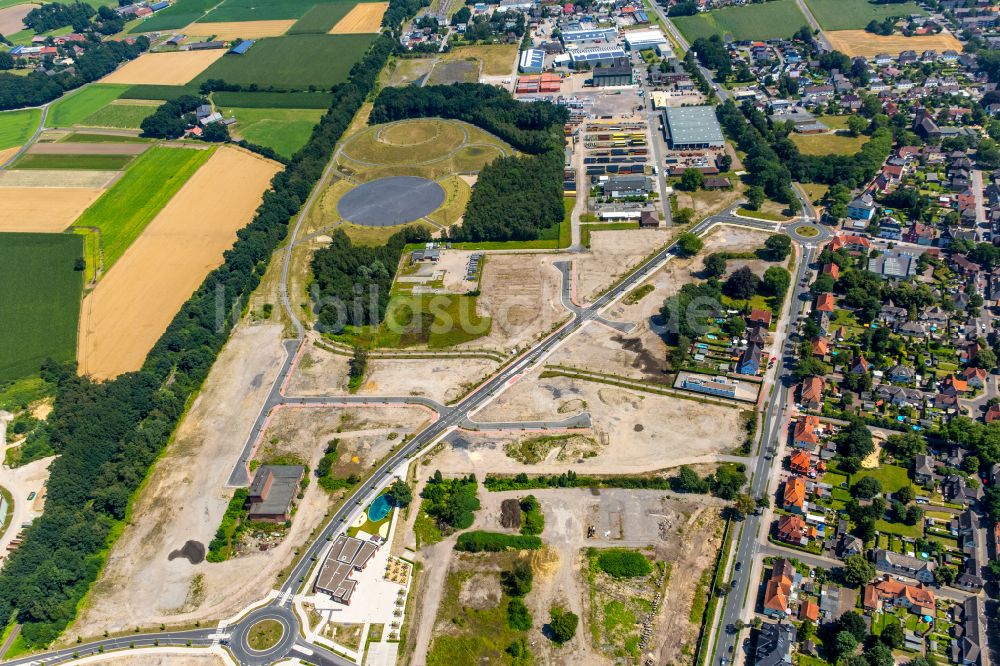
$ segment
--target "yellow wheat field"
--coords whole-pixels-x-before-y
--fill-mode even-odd
[[[388,2],[374,2],[372,3],[360,3],[356,5],[331,29],[330,34],[348,34],[375,33],[379,32],[383,16],[388,7]]]
[[[184,28],[183,32],[188,35],[209,36],[214,35],[214,39],[225,40],[233,40],[238,38],[253,39],[284,35],[296,20],[261,20],[259,21],[225,22],[215,22],[193,23]]]
[[[213,50],[184,51],[157,53],[146,53],[109,74],[100,81],[104,83],[166,85],[184,85],[196,77],[225,53],[225,49],[211,49]]]
[[[26,187],[0,187],[0,210],[4,211],[0,218],[0,232],[46,232],[55,233],[62,232],[74,222],[84,210],[105,191],[101,188],[83,188],[61,187],[46,188]]]
[[[834,49],[852,57],[857,56],[872,57],[882,53],[896,55],[906,50],[915,50],[918,54],[925,50],[936,50],[939,54],[948,49],[962,52],[962,43],[946,31],[936,35],[906,37],[901,35],[881,36],[862,30],[825,31],[825,34]]]

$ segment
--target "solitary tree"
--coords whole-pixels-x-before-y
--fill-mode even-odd
[[[786,259],[791,251],[791,241],[788,236],[781,234],[777,234],[767,237],[764,246],[769,256],[772,261],[782,261]]]
[[[684,254],[689,256],[697,254],[703,247],[704,243],[699,237],[692,233],[687,232],[680,235],[677,241],[678,246]]]
[[[732,298],[743,300],[749,299],[756,294],[760,286],[761,282],[760,278],[752,272],[749,267],[745,266],[736,271],[728,278],[723,287],[723,292]]]
[[[411,503],[413,496],[412,491],[407,483],[401,479],[397,479],[388,487],[388,493],[392,496],[394,504],[399,507],[406,507]]]
[[[679,185],[680,189],[691,192],[698,190],[703,186],[704,178],[702,172],[697,169],[691,168],[687,168],[682,173]]]
[[[725,273],[727,265],[726,259],[720,253],[712,253],[705,258],[704,263],[704,270],[707,277],[720,277]]]
[[[841,569],[841,577],[848,586],[853,587],[859,587],[869,582],[875,577],[876,573],[875,567],[862,555],[852,555],[845,559],[844,563]]]
[[[552,639],[558,644],[562,644],[572,639],[576,632],[578,624],[578,616],[570,611],[566,611],[558,607],[553,607],[550,611],[550,625]]]

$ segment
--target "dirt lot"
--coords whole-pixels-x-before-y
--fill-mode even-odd
[[[379,31],[384,13],[388,7],[389,2],[373,2],[371,3],[361,3],[356,5],[330,30],[330,34],[344,34],[375,33]]]
[[[0,221],[0,232],[61,232],[73,223],[85,209],[103,193],[104,189],[94,188],[53,188],[44,190],[28,187],[0,187],[0,210],[5,211]]]
[[[421,81],[429,74],[436,62],[435,58],[409,58],[397,60],[395,68],[389,81],[388,85],[393,86],[402,86]]]
[[[228,663],[219,656],[199,651],[201,654],[166,654],[160,655],[152,654],[137,656],[105,656],[102,661],[109,666],[221,666]]]
[[[551,330],[558,323],[566,319],[569,313],[561,305],[561,274],[552,264],[552,256],[529,254],[488,254],[483,272],[477,308],[478,314],[493,318],[490,334],[468,343],[466,347],[495,349],[503,351],[529,343]]]
[[[584,664],[613,663],[590,644],[590,596],[584,570],[586,548],[619,547],[652,548],[656,559],[670,564],[671,574],[653,628],[653,637],[648,654],[656,663],[671,664],[688,660],[698,629],[689,620],[696,587],[703,571],[711,564],[719,545],[721,501],[706,497],[675,497],[660,491],[555,489],[532,491],[541,503],[547,525],[542,537],[548,547],[530,555],[535,575],[533,589],[524,600],[536,621],[527,636],[539,664]],[[481,576],[493,566],[469,569],[468,557],[442,550],[443,542],[420,553],[426,569],[421,579],[427,587],[417,592],[423,611],[438,615],[432,632],[424,623],[416,628],[417,649],[413,663],[420,663],[432,636],[456,631],[441,613],[442,603],[449,604],[443,584],[433,588],[427,581],[444,580],[444,568],[450,569],[449,577],[462,570]],[[582,623],[573,641],[559,649],[541,635],[540,628],[552,604],[561,604],[578,615]],[[474,528],[507,531],[499,522],[501,501],[528,493],[507,492],[495,493],[479,491],[483,507],[477,514]],[[475,599],[465,588],[476,578],[472,575],[461,590],[459,599],[469,606],[489,606],[491,585],[485,583]],[[596,527],[595,538],[586,538],[587,525]]]
[[[223,487],[285,356],[280,344],[280,326],[239,327],[213,367],[205,385],[178,430],[173,442],[155,465],[135,504],[133,515],[143,519],[128,525],[112,550],[107,565],[73,628],[66,635],[94,636],[106,628],[112,631],[131,627],[226,617],[272,584],[275,572],[285,565],[290,548],[283,544],[271,555],[256,555],[252,566],[240,563],[239,574],[232,563],[214,565],[204,562],[194,567],[184,558],[167,559],[170,553],[192,539],[207,544],[214,535],[232,491]],[[309,511],[301,507],[292,529],[293,541],[308,533]],[[198,575],[202,573],[200,598],[189,598]],[[246,584],[234,589],[231,580],[238,574]]]
[[[244,151],[224,147],[219,149],[183,186],[84,301],[78,346],[79,370],[99,378],[113,377],[123,372],[138,369],[149,350],[165,329],[173,315],[213,268],[221,264],[223,251],[231,247],[236,238],[236,232],[249,222],[279,165]]]
[[[453,436],[453,443],[434,459],[433,464],[449,471],[483,474],[490,472],[514,473],[528,471],[537,473],[562,472],[569,467],[581,473],[639,473],[671,467],[685,463],[711,462],[720,454],[737,446],[741,436],[738,410],[670,397],[629,391],[598,383],[559,377],[540,379],[537,371],[522,379],[472,418],[481,422],[523,420],[561,419],[583,411],[590,412],[593,423],[592,436],[602,447],[597,455],[569,463],[552,459],[528,466],[506,456],[504,445],[508,441],[536,437],[540,434],[498,434],[459,433]]]
[[[670,230],[646,229],[648,230],[614,230],[591,232],[591,249],[587,254],[581,255],[576,259],[576,300],[581,304],[592,300],[611,285],[618,277],[637,265],[644,259],[669,241],[674,232]]]
[[[107,188],[113,180],[120,176],[119,172],[112,171],[56,170],[29,169],[25,170],[9,170],[0,171],[0,188],[15,187],[44,188]]]
[[[204,36],[215,35],[214,39],[223,40],[232,40],[237,38],[252,39],[283,35],[296,21],[292,20],[270,20],[231,22],[194,23],[189,25],[180,32],[189,35],[200,35]]]
[[[833,48],[851,57],[858,56],[871,57],[881,53],[896,55],[905,50],[914,50],[919,52],[930,49],[940,52],[951,49],[961,52],[963,47],[960,41],[946,31],[936,35],[906,37],[901,35],[881,36],[862,30],[825,31],[825,33]]]
[[[484,379],[498,367],[498,362],[476,358],[442,358],[435,359],[386,359],[370,358],[364,384],[359,390],[358,395],[423,396],[446,403],[458,397],[474,384]],[[309,347],[301,359],[287,390],[288,395],[327,395],[347,392],[349,357],[332,353],[316,347]]]
[[[223,48],[214,50],[184,51],[157,53],[146,53],[131,61],[104,77],[100,82],[105,83],[168,85],[183,85],[189,82],[212,64],[226,52]]]
[[[9,35],[21,31],[25,29],[23,22],[24,17],[33,9],[40,5],[35,4],[21,4],[0,9],[0,34]]]

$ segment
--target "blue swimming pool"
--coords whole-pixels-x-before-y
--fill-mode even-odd
[[[389,494],[383,494],[376,498],[369,507],[367,514],[370,521],[377,522],[386,517],[392,509],[392,503]]]

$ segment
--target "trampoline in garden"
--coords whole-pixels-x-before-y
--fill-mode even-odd
[[[357,186],[341,197],[337,204],[337,212],[345,220],[358,225],[378,227],[399,225],[420,219],[433,212],[442,205],[445,199],[445,192],[437,182],[425,178],[410,176],[400,176],[377,179]]]
[[[372,522],[378,522],[388,515],[392,508],[392,503],[389,494],[382,494],[373,501],[368,510],[368,519]]]

